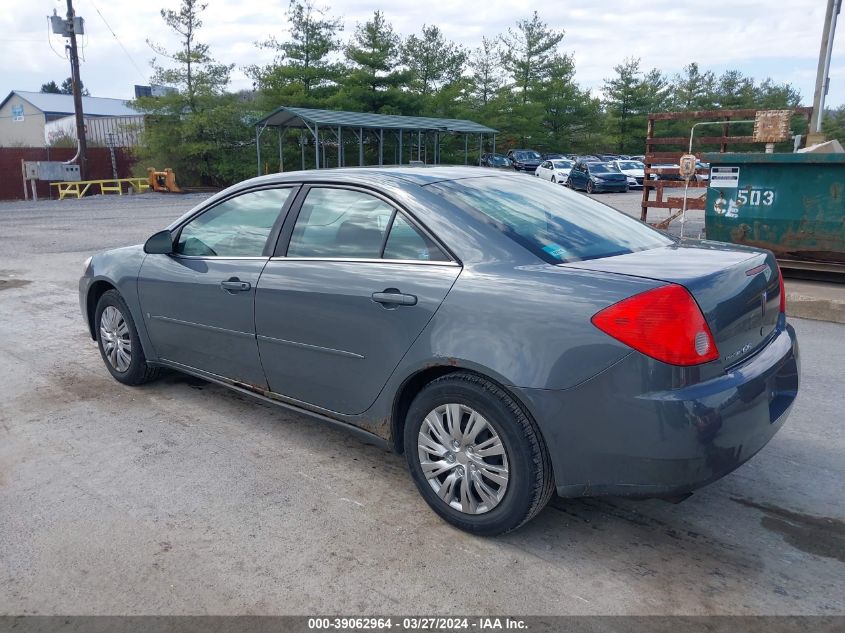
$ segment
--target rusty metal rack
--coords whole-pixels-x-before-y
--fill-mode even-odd
[[[703,146],[709,146],[724,154],[730,145],[749,144],[756,143],[755,137],[746,135],[731,135],[731,121],[754,119],[760,109],[737,109],[732,110],[716,110],[652,113],[648,115],[646,144],[644,162],[645,166],[641,210],[641,221],[648,221],[648,208],[663,208],[677,211],[661,222],[656,224],[659,228],[667,228],[670,222],[680,215],[684,200],[683,196],[666,196],[665,190],[683,188],[686,183],[680,178],[679,167],[654,167],[663,164],[676,165],[687,149],[689,138],[685,136],[655,136],[656,122],[683,121],[703,121],[722,122],[721,136],[703,136],[695,138],[697,150],[692,152],[700,159]],[[688,198],[686,208],[703,210],[705,206],[706,190],[701,195]],[[809,106],[793,109],[793,114],[809,120],[813,110]],[[708,182],[697,178],[689,182],[689,189],[707,189]],[[678,148],[660,152],[661,146],[673,146]],[[697,169],[696,174],[707,174],[707,169]],[[652,179],[652,175],[660,176],[666,179]],[[656,194],[651,197],[652,190]]]

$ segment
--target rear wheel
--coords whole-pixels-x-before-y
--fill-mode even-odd
[[[588,181],[586,188],[586,191],[591,194],[593,194],[595,190],[595,189],[594,185],[592,181]]]
[[[557,181],[556,176],[553,175],[551,178],[551,182],[557,184]]]
[[[553,491],[552,472],[545,445],[537,428],[512,398],[498,386],[478,376],[461,373],[445,376],[430,383],[416,397],[409,410],[404,432],[404,448],[411,475],[421,494],[434,511],[456,527],[479,535],[496,535],[515,529],[531,519],[545,506]]]
[[[139,385],[157,378],[160,372],[160,368],[148,366],[135,325],[128,307],[117,290],[109,290],[100,297],[95,312],[95,322],[98,346],[106,367],[115,379],[127,385]]]

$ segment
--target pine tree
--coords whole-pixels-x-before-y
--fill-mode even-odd
[[[193,111],[197,110],[198,96],[221,94],[229,83],[230,73],[234,65],[219,64],[210,56],[209,45],[197,41],[197,33],[203,24],[199,16],[208,6],[196,0],[181,0],[180,10],[161,9],[160,14],[166,25],[179,36],[179,47],[173,52],[147,39],[148,44],[160,56],[175,62],[174,66],[168,67],[160,66],[155,58],[151,63],[154,71],[153,82],[159,84],[176,88],[185,98],[187,107]]]
[[[403,106],[406,99],[401,90],[409,75],[400,69],[400,59],[401,47],[399,38],[381,11],[375,11],[372,18],[365,23],[357,25],[352,41],[345,48],[345,56],[350,66],[343,81],[339,100],[346,108],[366,111],[398,114],[403,112]]]
[[[316,7],[311,0],[292,0],[286,13],[290,27],[290,38],[282,42],[274,36],[258,43],[258,47],[272,50],[277,54],[272,63],[263,67],[252,65],[245,70],[255,80],[256,84],[272,102],[303,106],[314,105],[331,93],[340,71],[340,66],[330,58],[339,49],[340,43],[338,36],[343,27],[341,19],[329,16],[326,9]]]

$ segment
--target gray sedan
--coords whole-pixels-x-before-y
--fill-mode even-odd
[[[553,493],[566,497],[601,495],[677,498],[730,472],[762,448],[785,421],[798,390],[799,364],[795,331],[786,323],[783,285],[777,262],[768,251],[709,242],[679,241],[592,200],[545,181],[471,168],[334,169],[273,175],[247,181],[213,196],[141,245],[103,252],[87,260],[79,286],[81,310],[110,374],[123,384],[136,385],[155,379],[163,367],[188,373],[345,427],[404,454],[420,494],[441,517],[465,530],[490,536],[519,527],[542,509]]]

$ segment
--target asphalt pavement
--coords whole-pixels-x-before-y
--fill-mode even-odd
[[[119,385],[107,373],[79,314],[76,287],[84,259],[94,251],[142,241],[204,197],[146,194],[130,197],[0,204],[0,614],[481,614],[845,614],[845,442],[843,438],[845,325],[794,319],[802,351],[802,388],[789,421],[767,446],[746,465],[676,506],[659,500],[556,499],[529,525],[502,538],[477,538],[452,529],[430,511],[415,490],[401,458],[314,420],[177,373],[137,389]],[[602,201],[627,199],[638,205],[638,193],[600,195]]]

